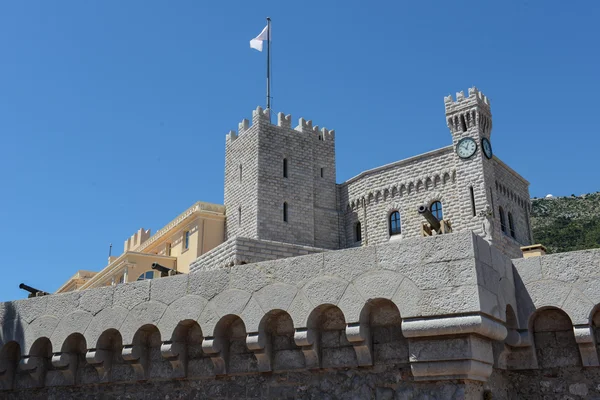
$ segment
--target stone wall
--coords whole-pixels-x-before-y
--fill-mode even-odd
[[[482,399],[487,390],[497,399],[595,398],[600,371],[598,362],[600,251],[584,251],[511,261],[479,236],[467,232],[423,238],[414,238],[385,244],[199,271],[190,274],[0,304],[0,398],[73,398],[88,397],[173,398],[331,398]]]
[[[366,368],[354,369],[335,369],[316,371],[293,371],[273,374],[226,376],[218,379],[192,379],[102,384],[45,388],[22,391],[4,392],[2,398],[7,400],[78,399],[140,399],[199,400],[204,399],[223,400],[270,399],[274,400],[295,399],[321,399],[325,400],[346,399],[414,400],[419,399],[437,400],[466,399],[482,399],[482,384],[478,382],[426,382],[416,383],[410,379],[410,370],[400,365],[389,364]]]
[[[394,211],[400,211],[402,232],[400,238],[421,237],[421,224],[426,221],[417,212],[417,207],[424,204],[428,206],[434,201],[441,201],[444,208],[444,218],[457,223],[458,200],[455,195],[454,162],[454,154],[452,146],[441,149],[362,173],[339,186],[340,208],[344,210],[345,246],[350,247],[365,244],[379,244],[387,242],[390,238],[389,231],[389,215]],[[362,241],[358,244],[355,239],[355,224],[361,222],[362,234]]]
[[[500,227],[499,207],[503,208],[506,220],[506,232],[500,231],[496,245],[508,254],[515,258],[520,256],[519,247],[528,245],[533,243],[531,235],[531,231],[529,215],[531,208],[528,186],[530,184],[513,171],[498,159],[494,159],[495,169],[495,183],[490,187],[494,193],[494,212],[496,224]],[[509,212],[513,218],[514,230],[515,236],[512,237],[509,224]]]
[[[336,185],[335,133],[324,128],[320,130],[309,121],[300,118],[298,126],[292,129],[291,116],[278,113],[276,125],[271,123],[270,112],[259,107],[253,112],[252,126],[247,119],[240,123],[238,133],[232,131],[227,135],[226,156],[225,202],[227,209],[227,238],[238,236],[330,249],[336,249],[383,243],[389,241],[389,214],[394,211],[400,211],[402,233],[393,239],[419,237],[424,220],[416,211],[419,205],[430,205],[435,201],[442,201],[444,218],[450,221],[454,231],[473,231],[494,241],[496,246],[512,257],[520,257],[520,246],[531,243],[528,210],[528,182],[505,165],[497,158],[488,159],[483,155],[481,138],[490,139],[492,122],[489,100],[475,88],[471,88],[467,97],[461,91],[454,102],[451,96],[445,98],[446,117],[453,145],[363,172],[346,182]],[[461,159],[454,151],[459,140],[469,137],[476,141],[478,148],[470,159]],[[498,207],[504,207],[508,226],[508,212],[512,215],[515,228],[515,238],[501,231]],[[489,232],[485,231],[486,211],[491,211]],[[360,221],[361,240],[357,241],[356,227]],[[287,162],[287,177],[283,176],[283,160]],[[284,202],[287,206],[287,221],[283,220]]]
[[[292,129],[290,116],[279,113],[277,125],[271,124],[268,110],[258,107],[253,113],[252,126],[245,119],[240,125],[238,133],[229,132],[226,149],[226,167],[225,200],[228,212],[228,238],[238,235],[257,239],[284,242],[292,244],[335,249],[339,248],[338,219],[335,162],[335,133],[324,128],[320,130],[309,121],[300,118],[299,125]],[[283,217],[283,203],[287,204],[287,222]],[[283,175],[285,159],[287,164],[287,176]],[[240,180],[240,167],[243,175]],[[241,207],[241,223],[239,216]]]
[[[225,161],[224,202],[226,209],[226,238],[231,238],[235,236],[256,237],[258,233],[257,217],[258,207],[258,179],[259,175],[258,154],[258,125],[250,127],[245,119],[240,125],[239,134],[231,130],[226,138]]]
[[[457,93],[455,102],[450,95],[445,98],[446,117],[452,140],[452,145],[364,172],[339,185],[339,208],[343,213],[342,247],[353,247],[365,244],[379,244],[394,239],[420,236],[423,219],[416,210],[419,205],[429,206],[435,201],[441,201],[445,219],[450,221],[454,231],[472,231],[493,241],[495,246],[511,257],[521,257],[520,246],[531,244],[528,210],[528,204],[523,200],[529,198],[528,182],[505,165],[496,156],[489,160],[483,153],[481,140],[491,138],[492,121],[489,100],[475,88],[471,88],[467,97],[463,92]],[[458,142],[466,138],[473,139],[477,145],[475,153],[467,159],[461,159],[455,152]],[[400,211],[402,234],[390,239],[389,230],[389,214],[394,211]],[[509,229],[505,234],[500,228],[499,205],[504,208],[508,227],[508,211],[512,214],[515,230],[515,238],[511,237]],[[357,242],[356,227],[360,221],[361,240]],[[488,217],[490,224],[486,233],[485,222]]]
[[[190,271],[210,270],[219,268],[232,266],[293,257],[323,252],[325,249],[290,244],[286,243],[264,240],[259,240],[237,236],[230,239],[196,259],[190,266]]]

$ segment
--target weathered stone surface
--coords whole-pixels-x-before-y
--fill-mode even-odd
[[[3,308],[10,316],[15,315],[20,319],[27,323],[31,323],[35,319],[40,316],[44,314],[46,310],[47,301],[48,297],[44,296],[41,297],[33,298],[11,302],[9,307]]]
[[[30,354],[31,347],[37,339],[44,337],[50,338],[59,322],[57,317],[49,315],[43,315],[32,321],[26,328],[24,332],[24,342],[21,350],[25,356],[25,354]]]
[[[207,300],[199,296],[193,295],[187,295],[173,302],[165,311],[161,317],[158,326],[160,332],[165,340],[168,340],[177,326],[180,322],[190,320],[197,321],[208,302]]]
[[[384,298],[391,299],[398,289],[404,277],[401,275],[396,273],[385,271],[378,271],[376,272],[371,272],[361,275],[354,281],[354,285],[364,299]]]
[[[353,284],[349,284],[341,300],[339,301],[338,306],[340,308],[348,322],[359,322],[361,318],[361,313],[365,305],[366,301],[364,297],[358,291]]]
[[[541,280],[543,279],[542,275],[541,258],[539,257],[532,257],[525,259],[518,259],[514,260],[514,265],[522,281],[526,284]]]
[[[243,311],[240,314],[240,316],[244,322],[247,332],[258,332],[262,320],[266,313],[260,306],[258,302],[254,298],[250,298],[246,304]]]
[[[330,276],[320,276],[306,283],[302,289],[303,292],[309,300],[315,307],[321,304],[337,304],[342,296],[348,284],[347,282],[339,278]]]
[[[231,314],[236,315],[240,314],[248,302],[251,296],[251,294],[246,291],[237,289],[230,289],[224,291],[216,296],[211,300],[209,302],[219,316],[223,316]]]
[[[577,289],[573,288],[563,303],[562,308],[569,316],[574,325],[583,324],[588,324],[590,320],[590,312],[596,306],[584,294]]]
[[[363,391],[367,394],[405,396],[424,379],[439,381],[496,379],[491,371],[492,364],[503,368],[536,368],[571,368],[596,369],[598,328],[589,328],[591,311],[598,308],[595,269],[578,268],[575,279],[570,275],[560,275],[561,280],[538,279],[537,262],[515,260],[515,271],[534,271],[524,283],[521,276],[512,277],[513,267],[502,254],[491,248],[485,252],[486,243],[469,233],[450,235],[352,249],[338,256],[327,253],[245,265],[87,291],[74,295],[40,298],[1,304],[2,343],[15,339],[25,360],[37,339],[36,352],[44,352],[45,338],[49,338],[55,361],[46,381],[49,386],[72,382],[66,366],[73,356],[61,353],[62,344],[74,333],[83,333],[87,348],[76,351],[111,352],[129,357],[125,363],[115,355],[111,372],[101,374],[108,387],[142,377],[171,381],[175,365],[179,379],[185,375],[185,367],[203,381],[181,380],[181,388],[195,387],[205,393],[223,390],[240,395],[238,384],[210,382],[212,373],[222,374],[225,380],[241,379],[239,373],[261,380],[258,371],[271,371],[274,377],[290,371],[305,377],[327,367],[338,373],[356,373],[358,365],[378,371],[395,362],[407,369],[395,381],[408,384],[401,391],[388,386]],[[100,381],[95,370],[102,371],[102,358],[90,355],[90,360],[98,362],[77,372],[80,391]],[[582,397],[596,395],[589,379],[579,382],[565,375],[563,394]],[[528,333],[529,321],[536,309],[562,308],[567,317],[535,318],[533,333]],[[521,322],[511,330],[520,340],[502,343],[508,332],[504,324],[508,304]],[[16,374],[17,388],[31,387],[30,373],[40,360],[24,361],[30,368]],[[437,252],[438,246],[432,242],[447,243],[467,253]],[[199,344],[210,341],[223,344],[208,357]],[[586,383],[588,395],[569,393],[569,384]],[[109,329],[114,330],[112,341],[99,344],[98,338]],[[491,355],[492,342],[502,346],[501,355]],[[0,348],[0,380],[7,363]],[[509,384],[529,385],[512,373]],[[130,346],[138,331],[141,338],[135,349]],[[438,397],[450,393],[445,389],[440,392],[425,392]],[[475,386],[460,392],[461,397],[473,392]],[[367,383],[376,379],[362,370]],[[352,271],[353,259],[363,265]],[[183,351],[187,366],[177,359]],[[559,271],[553,260],[548,271]],[[582,262],[594,262],[586,252]],[[559,259],[573,264],[575,257]],[[224,367],[214,369],[218,358]],[[138,369],[143,365],[142,375],[131,372]],[[310,393],[312,378],[305,381]],[[285,394],[278,385],[274,393]],[[286,324],[273,321],[286,317]],[[582,387],[576,386],[574,392],[583,393]],[[177,339],[172,335],[179,326]],[[242,277],[250,276],[246,285]]]
[[[208,300],[210,300],[225,289],[229,282],[229,278],[228,269],[220,269],[208,271],[204,271],[200,273],[189,274],[188,287],[188,294],[196,294]]]
[[[187,294],[187,286],[189,275],[185,274],[178,275],[152,280],[150,288],[150,300],[160,302],[166,305],[169,305],[175,301],[183,297]]]
[[[79,310],[66,315],[60,320],[50,339],[51,342],[55,351],[59,350],[68,336],[74,333],[84,334],[88,327],[93,317],[89,312]]]
[[[46,302],[46,309],[45,314],[50,315],[65,315],[71,313],[75,311],[79,308],[79,300],[82,294],[78,292],[74,292],[72,293],[68,293],[49,296]]]
[[[132,344],[135,333],[142,327],[146,325],[157,325],[167,308],[167,306],[162,303],[155,301],[150,301],[141,303],[135,307],[130,311],[119,329],[121,333],[124,345]]]
[[[253,298],[257,301],[261,308],[267,312],[274,309],[288,310],[298,291],[296,287],[292,285],[280,283],[276,283],[265,287],[254,293]]]
[[[259,263],[255,264],[243,265],[232,268],[229,273],[230,283],[230,288],[244,290],[251,293],[259,290],[270,283],[271,280],[266,273],[264,267]]]
[[[273,261],[262,264],[268,274],[273,276],[276,281],[301,287],[309,280],[321,274],[323,269],[324,255],[322,254],[317,254],[313,255],[310,255],[288,259],[284,262],[280,261]]]
[[[85,332],[84,336],[85,336],[87,344],[89,348],[95,348],[99,337],[105,330],[112,329],[119,330],[128,314],[128,310],[121,307],[106,308],[100,312],[93,318]]]
[[[350,282],[362,274],[366,272],[377,268],[377,259],[375,251],[375,247],[365,247],[367,248],[348,249],[340,251],[328,252],[324,253],[324,266],[323,273],[327,275],[337,276]]]
[[[94,316],[104,309],[112,307],[114,291],[115,287],[109,286],[93,289],[95,290],[85,290],[81,292],[81,296],[79,300],[79,305],[82,310],[89,312]]]
[[[125,308],[129,310],[133,309],[138,304],[148,301],[150,296],[150,280],[140,281],[130,283],[120,284],[115,287],[114,296],[114,305]]]

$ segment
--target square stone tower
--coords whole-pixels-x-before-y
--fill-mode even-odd
[[[253,113],[251,127],[248,120],[243,120],[239,125],[238,133],[231,131],[226,137],[225,204],[227,212],[227,238],[238,236],[309,246],[333,249],[339,248],[339,238],[335,162],[335,133],[324,128],[320,130],[309,121],[300,118],[298,127],[291,129],[291,115],[278,114],[277,126],[270,123],[269,111],[258,107]]]
[[[508,213],[504,211],[502,199],[498,195],[498,179],[503,184],[514,187],[515,191],[526,192],[528,197],[527,186],[520,181],[506,182],[505,175],[512,171],[492,154],[491,145],[492,117],[489,99],[475,87],[469,89],[467,98],[462,91],[456,94],[456,102],[449,96],[445,97],[445,112],[447,124],[452,134],[456,169],[456,188],[460,206],[459,216],[455,220],[454,231],[472,230],[481,235],[496,246],[515,256],[520,256],[519,243],[511,238],[511,230],[508,219]],[[516,225],[520,213],[515,212],[510,214],[510,226]],[[529,238],[523,238],[521,243],[528,244]],[[524,232],[525,228],[518,231]]]

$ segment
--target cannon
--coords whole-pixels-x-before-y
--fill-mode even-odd
[[[42,291],[27,285],[23,283],[19,284],[19,288],[25,290],[29,292],[28,298],[38,297],[40,296],[49,295],[49,293],[44,291]]]
[[[157,270],[161,273],[161,277],[165,277],[179,274],[181,273],[175,270],[161,265],[161,264],[154,262],[151,266],[152,269]]]
[[[441,226],[440,222],[431,212],[427,206],[423,205],[422,205],[418,207],[418,213],[424,217],[430,225],[432,229],[439,233],[441,228]]]
[[[438,234],[443,234],[452,232],[451,226],[449,221],[445,220],[439,220],[434,216],[426,205],[422,205],[417,208],[419,214],[425,218],[427,222],[422,224],[422,236],[431,236],[434,230]]]

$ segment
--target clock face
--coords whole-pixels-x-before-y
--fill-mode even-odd
[[[476,152],[477,146],[476,142],[471,138],[462,138],[456,146],[456,151],[459,157],[465,159],[471,157]]]
[[[486,138],[485,137],[481,139],[481,143],[483,151],[485,155],[488,159],[491,159],[493,155],[492,149],[490,141]]]

